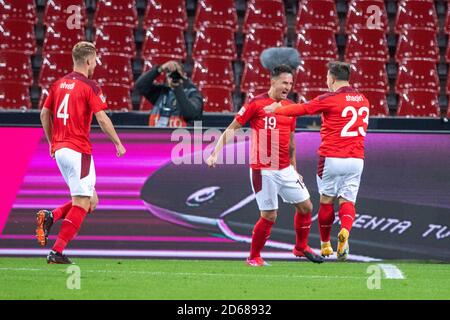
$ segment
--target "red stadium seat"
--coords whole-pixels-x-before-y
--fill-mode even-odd
[[[299,4],[298,15],[297,13],[296,30],[298,32],[305,28],[317,27],[326,28],[332,30],[336,33],[339,29],[339,23],[336,8],[334,1],[322,0],[302,0]]]
[[[0,50],[16,51],[30,55],[35,53],[36,49],[36,45],[34,31],[34,24],[25,23],[20,20],[5,20],[0,25]]]
[[[233,31],[237,31],[237,25],[238,19],[234,0],[200,0],[197,5],[197,7],[194,25],[194,30],[197,31],[204,27],[219,26],[226,28],[228,28]]]
[[[133,28],[137,27],[138,23],[138,19],[137,12],[135,6],[135,1],[131,0],[97,0],[97,6],[94,18],[94,26],[98,27],[105,24],[113,24],[120,25],[126,27]]]
[[[351,83],[356,89],[361,90],[361,88],[370,89],[381,91],[385,92],[385,93],[389,91],[389,84],[384,61],[377,61],[366,59],[360,59],[358,60],[352,61],[350,81]]]
[[[397,63],[405,59],[421,58],[424,59],[434,59],[437,63],[440,57],[439,54],[439,50],[435,31],[430,30],[418,29],[407,29],[399,36],[399,40],[397,46],[396,56],[395,56]]]
[[[66,23],[67,22],[54,22],[46,27],[46,33],[43,48],[43,53],[54,52],[66,52],[71,53],[73,48],[76,43],[85,39],[84,28],[76,29],[68,29]]]
[[[201,87],[200,90],[204,98],[204,112],[233,112],[233,103],[232,92],[229,90],[224,88],[210,87]]]
[[[358,91],[362,93],[369,100],[370,104],[369,108],[370,112],[369,111],[370,116],[389,116],[389,110],[386,97],[386,94],[384,90],[368,89],[362,88],[358,90]]]
[[[31,103],[30,96],[29,87],[25,85],[16,83],[0,83],[0,109],[31,109]]]
[[[247,9],[245,15],[243,29],[244,33],[248,32],[251,28],[260,27],[274,28],[283,30],[286,34],[287,28],[284,4],[282,1],[266,0],[259,0],[257,1],[249,1],[247,5]]]
[[[0,54],[0,82],[16,82],[25,85],[30,86],[33,81],[33,74],[32,72],[30,56],[25,54],[22,54],[18,52],[14,52],[2,51]]]
[[[212,58],[203,58],[203,59],[195,61],[193,70],[192,75],[192,81],[200,87],[207,86],[211,86],[225,88],[229,90],[234,90],[234,75],[231,61],[226,59]]]
[[[97,57],[99,61],[94,73],[94,80],[97,81],[100,86],[109,85],[119,85],[130,88],[134,85],[133,76],[131,62],[129,58],[122,56],[111,54],[104,54]]]
[[[450,6],[447,6],[447,10],[446,17],[445,21],[444,30],[447,34],[450,33]]]
[[[294,91],[298,93],[303,94],[309,90],[316,89],[327,90],[327,74],[328,70],[326,61],[319,59],[303,59],[300,64],[297,70],[297,74],[295,83],[294,87]]]
[[[257,96],[264,94],[267,94],[268,90],[268,88],[266,87],[251,87],[245,94],[245,103],[247,103],[249,102]]]
[[[147,59],[153,56],[167,57],[167,59],[184,60],[186,57],[186,49],[183,29],[173,26],[156,25],[151,27],[147,30],[146,38],[143,45],[143,57]]]
[[[368,58],[372,60],[387,61],[389,58],[389,54],[387,44],[386,36],[384,31],[379,29],[354,29],[352,34],[348,35],[348,38],[345,53],[345,60],[354,60],[362,58]]]
[[[194,43],[192,56],[194,60],[203,57],[214,57],[232,60],[235,60],[237,57],[235,40],[234,33],[231,29],[220,27],[205,27],[202,29],[197,31],[196,38]]]
[[[395,26],[396,33],[400,33],[404,30],[414,28],[430,29],[436,32],[438,31],[438,24],[437,15],[434,2],[435,1],[411,0],[403,1],[398,2],[398,8]]]
[[[317,89],[312,88],[314,89],[308,89],[303,92],[304,93],[299,93],[298,97],[299,103],[304,103],[313,99],[321,95],[325,94],[329,92],[329,90],[324,88],[320,89],[316,88]]]
[[[19,1],[15,0],[0,0],[0,17],[1,21],[4,21],[12,19],[19,20],[27,21],[30,23],[37,23],[35,0],[23,0]]]
[[[434,92],[426,90],[415,90],[413,91],[407,91],[400,95],[399,103],[397,111],[397,116],[416,117],[440,117],[440,112],[438,98],[438,94]]]
[[[185,0],[149,0],[146,13],[144,19],[144,28],[146,29],[149,27],[161,24],[171,26],[178,27],[184,30],[188,29],[188,22],[185,4]]]
[[[307,28],[299,31],[297,38],[296,48],[299,52],[300,56],[306,58],[321,58],[331,60],[338,59],[338,52],[335,35],[333,30],[326,29],[320,28]]]
[[[107,53],[112,53],[118,55],[122,55],[126,57],[131,58],[136,55],[136,50],[134,38],[133,30],[134,29],[119,25],[104,25],[96,29],[95,43],[97,50],[100,54]]]
[[[45,24],[50,24],[56,22],[67,22],[68,28],[80,28],[85,25],[86,21],[86,9],[84,0],[47,0],[46,3],[46,8],[44,16],[44,20]]]
[[[43,62],[40,73],[39,80],[39,85],[42,87],[48,87],[56,81],[62,77],[72,72],[73,68],[73,64],[72,55],[69,53],[48,53],[43,56]]]
[[[450,42],[449,42],[446,50],[446,54],[445,58],[446,56],[446,61],[449,62],[450,62]]]
[[[243,47],[242,58],[244,61],[253,59],[258,58],[264,49],[272,47],[277,47],[284,46],[285,42],[284,38],[284,34],[282,30],[269,28],[255,28],[249,30],[245,37],[245,39]]]
[[[355,28],[380,29],[384,30],[385,32],[388,31],[389,23],[387,17],[387,13],[384,1],[382,0],[352,0],[349,5],[347,13],[346,26],[346,33],[351,34]]]
[[[437,73],[436,62],[431,60],[404,60],[399,66],[395,89],[398,94],[400,94],[405,91],[409,91],[419,89],[426,89],[430,91],[439,92],[440,88],[439,78]]]
[[[153,108],[153,106],[150,101],[149,102],[146,98],[142,98],[141,101],[139,110],[142,111],[151,111]]]
[[[241,82],[241,90],[245,93],[249,91],[253,91],[261,89],[267,91],[270,84],[270,74],[268,70],[262,67],[261,63],[260,63],[259,59],[255,59],[246,62],[243,72]]]
[[[132,105],[130,93],[130,89],[127,87],[116,85],[102,85],[101,89],[106,98],[106,102],[108,106],[108,109],[112,110],[121,111],[127,111],[132,110]]]

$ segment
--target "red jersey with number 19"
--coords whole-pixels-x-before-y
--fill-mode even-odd
[[[291,133],[295,131],[296,121],[296,117],[282,116],[266,113],[263,108],[275,102],[267,93],[255,97],[254,99],[250,100],[248,104],[244,105],[235,117],[236,121],[244,126],[249,120],[252,131],[251,152],[251,169],[271,169],[280,170],[290,166],[289,146]],[[288,105],[294,103],[289,100],[278,101],[283,105]],[[277,153],[272,155],[272,151]]]
[[[319,155],[325,157],[348,158],[359,158],[364,159],[364,139],[366,135],[369,119],[369,102],[363,94],[359,93],[349,86],[341,88],[335,92],[326,93],[304,104],[293,105],[276,109],[275,114],[297,116],[322,113],[321,137],[322,141],[318,151]]]
[[[90,127],[94,113],[107,109],[106,100],[99,86],[93,81],[89,79],[82,74],[77,72],[72,72],[54,83],[50,89],[49,94],[42,107],[49,109],[53,115],[52,138],[52,151],[54,152],[62,148],[69,148],[75,151],[86,154],[92,154],[92,149],[89,137]]]

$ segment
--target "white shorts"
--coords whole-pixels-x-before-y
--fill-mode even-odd
[[[260,211],[278,210],[278,195],[280,195],[285,203],[295,204],[300,203],[310,198],[310,195],[304,183],[299,179],[299,175],[292,165],[281,170],[263,170],[250,169],[250,175],[253,192],[255,193],[258,206]]]
[[[55,154],[56,161],[62,175],[66,183],[70,189],[71,196],[85,196],[92,197],[95,189],[96,177],[94,163],[92,156],[93,155],[83,154],[68,148],[63,148],[56,151]]]
[[[357,158],[342,158],[320,157],[317,176],[317,182],[319,193],[322,195],[333,197],[342,197],[347,200],[354,202],[356,202],[359,186],[365,160]]]

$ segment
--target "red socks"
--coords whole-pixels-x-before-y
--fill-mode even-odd
[[[60,207],[52,211],[53,215],[53,222],[55,222],[61,219],[66,217],[67,214],[72,207],[72,201],[70,201]]]
[[[264,246],[267,240],[270,236],[272,226],[275,223],[264,218],[261,217],[255,225],[253,230],[251,247],[250,254],[250,260],[255,258],[260,257],[260,253]]]
[[[311,213],[303,214],[297,210],[297,211],[294,217],[294,226],[296,234],[296,246],[295,246],[297,250],[302,250],[306,248],[308,244],[308,239],[310,231],[311,225]]]
[[[339,213],[339,217],[341,222],[341,228],[345,228],[346,229],[350,232],[350,231],[352,227],[356,212],[355,211],[355,207],[353,203],[351,202],[344,202],[340,207]]]
[[[318,213],[318,217],[320,236],[322,242],[329,242],[330,240],[331,231],[333,223],[335,219],[334,208],[333,204],[326,204],[320,203],[319,211]]]
[[[74,238],[79,230],[84,219],[87,213],[85,209],[77,206],[73,206],[67,214],[63,222],[62,223],[61,228],[56,241],[53,247],[53,250],[62,253],[62,252],[70,241]]]

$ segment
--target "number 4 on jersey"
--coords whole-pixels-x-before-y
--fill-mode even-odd
[[[64,125],[65,127],[67,123],[67,119],[69,118],[68,110],[68,106],[70,94],[66,94],[57,111],[57,118],[65,119],[64,120]]]

